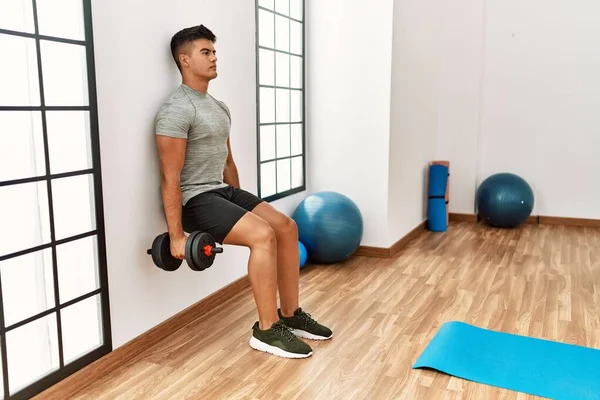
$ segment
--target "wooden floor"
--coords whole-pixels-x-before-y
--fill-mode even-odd
[[[111,399],[409,399],[525,399],[531,396],[468,382],[430,371],[411,370],[411,366],[441,325],[446,321],[457,320],[503,331],[600,348],[600,230],[591,228],[527,225],[516,230],[498,230],[467,222],[451,224],[448,233],[424,233],[393,259],[355,257],[343,265],[306,267],[301,273],[301,306],[334,330],[334,338],[327,342],[309,342],[314,348],[314,356],[303,360],[286,360],[253,350],[247,345],[255,315],[254,304],[249,290],[180,331],[174,333],[166,340],[87,388],[78,398]]]

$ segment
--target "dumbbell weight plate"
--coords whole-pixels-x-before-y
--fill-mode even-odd
[[[201,271],[206,270],[207,266],[203,264],[203,260],[199,257],[199,253],[203,250],[199,246],[199,240],[203,233],[199,232],[194,236],[194,240],[192,243],[191,258],[192,256],[193,264],[189,266],[195,271]]]
[[[196,263],[194,255],[196,251],[195,248],[194,242],[197,237],[201,232],[195,231],[188,236],[186,243],[185,253],[186,261],[188,265],[192,270],[197,271],[202,271],[198,267]]]
[[[192,239],[190,242],[190,256],[191,262],[187,264],[192,270],[197,271],[202,271],[205,269],[200,263],[200,259],[196,256],[199,250],[197,242],[197,238],[202,234],[199,232],[194,232]]]
[[[181,265],[182,261],[172,256],[170,248],[170,238],[168,233],[163,233],[155,238],[153,242],[152,249],[152,258],[154,263],[160,268],[166,271],[174,271],[178,269]]]
[[[216,244],[213,238],[210,234],[205,233],[201,233],[195,238],[194,249],[194,259],[197,266],[203,270],[210,267],[213,263],[215,258],[215,253],[207,257],[204,253],[204,246],[208,245],[214,248]]]

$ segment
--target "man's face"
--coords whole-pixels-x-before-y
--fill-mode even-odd
[[[184,63],[182,63],[184,68],[189,68],[189,70],[193,75],[207,80],[211,80],[217,77],[217,58],[213,43],[209,40],[205,39],[198,39],[189,45],[188,51],[184,52],[186,54]]]

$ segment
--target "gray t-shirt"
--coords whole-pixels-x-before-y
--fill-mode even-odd
[[[155,134],[187,139],[186,155],[180,178],[183,206],[196,195],[211,189],[228,186],[223,180],[223,172],[228,154],[227,143],[231,125],[231,117],[228,107],[222,102],[217,100],[210,95],[199,92],[182,83],[168,98],[158,111],[155,121]]]

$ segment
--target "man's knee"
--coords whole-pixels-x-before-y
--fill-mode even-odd
[[[282,231],[286,234],[294,236],[298,236],[298,228],[296,222],[292,219],[288,217],[285,217],[285,219]]]
[[[271,249],[275,249],[277,244],[276,233],[274,229],[265,221],[261,221],[261,222],[257,224],[252,235],[253,236],[251,244],[251,247],[261,247]]]
[[[294,220],[289,217],[282,215],[278,220],[276,226],[273,227],[275,230],[277,236],[282,237],[287,237],[291,236],[296,238],[298,234],[298,229],[297,225]]]

